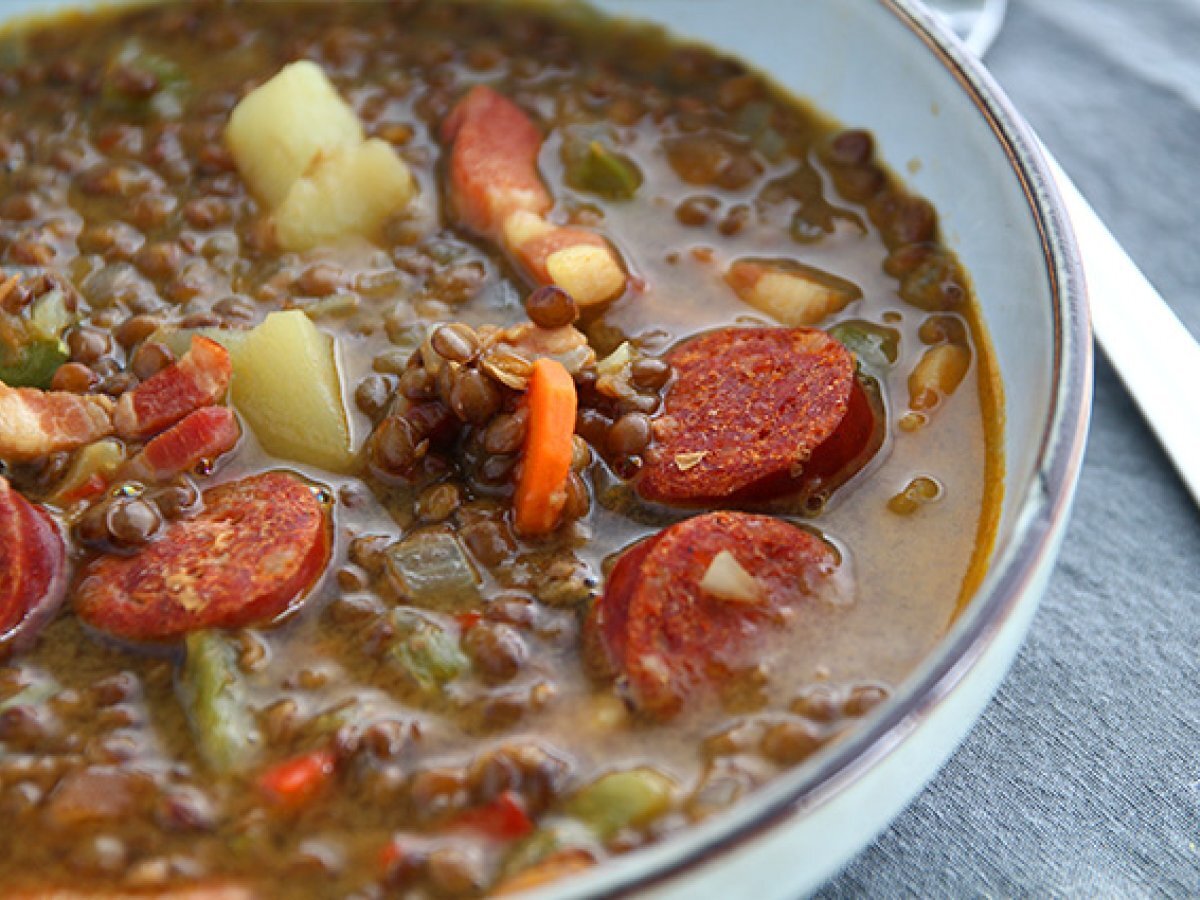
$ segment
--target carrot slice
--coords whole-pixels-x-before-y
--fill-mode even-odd
[[[535,361],[527,395],[529,421],[523,458],[523,466],[514,497],[515,526],[524,535],[540,535],[548,533],[555,528],[564,505],[573,449],[572,444],[577,406],[577,395],[572,376],[561,363],[548,357]]]

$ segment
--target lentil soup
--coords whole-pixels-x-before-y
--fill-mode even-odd
[[[62,17],[7,32],[0,43],[0,725],[1,894],[145,892],[157,896],[473,896],[549,884],[706,819],[855,727],[931,650],[979,581],[991,549],[1001,493],[999,383],[967,277],[939,237],[936,212],[878,163],[869,133],[836,125],[732,58],[577,10],[555,19],[526,7],[407,0],[385,3],[175,3]]]

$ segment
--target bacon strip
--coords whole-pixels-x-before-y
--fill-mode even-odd
[[[190,350],[175,363],[159,372],[133,390],[122,396],[118,402],[114,421],[118,433],[122,438],[140,440],[160,432],[197,410],[218,403],[226,393],[232,374],[232,365],[228,353],[222,346],[207,338],[197,335],[192,338]]]
[[[538,174],[537,161],[543,138],[536,126],[519,107],[491,88],[480,85],[472,89],[457,105],[444,122],[441,131],[443,141],[452,145],[450,160],[450,192],[458,215],[469,228],[496,239],[504,222],[513,212],[526,211],[542,216],[552,207],[552,201]]]
[[[508,98],[485,86],[475,86],[443,122],[442,140],[451,144],[449,174],[452,203],[464,225],[502,244],[538,283],[556,285],[569,292],[581,306],[609,301],[623,292],[628,278],[613,248],[601,236],[581,228],[557,226],[544,218],[553,203],[538,173],[537,162],[543,137],[528,116]]]
[[[12,388],[0,382],[0,458],[16,461],[29,460],[51,453],[74,450],[113,433],[113,403],[109,398],[98,395],[79,395],[67,392],[51,392],[33,388]]]
[[[212,459],[232,449],[240,437],[240,430],[235,416],[227,407],[213,406],[193,412],[178,423],[152,440],[130,461],[125,471],[126,477],[148,482],[161,482],[192,468],[205,459]]]

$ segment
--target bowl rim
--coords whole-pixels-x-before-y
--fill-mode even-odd
[[[1036,137],[986,68],[934,15],[914,0],[881,0],[880,6],[916,35],[941,63],[984,118],[1018,179],[1038,234],[1053,303],[1054,356],[1052,397],[1039,442],[1035,475],[1026,494],[1015,498],[1012,532],[964,614],[902,688],[852,735],[818,754],[810,764],[783,773],[740,802],[729,814],[684,830],[656,846],[674,855],[661,865],[646,866],[639,852],[521,896],[622,896],[664,885],[684,874],[724,858],[804,813],[828,804],[896,750],[966,678],[1017,611],[1038,598],[1029,591],[1054,551],[1055,537],[1064,529],[1082,463],[1091,411],[1093,352],[1085,281],[1073,231]]]

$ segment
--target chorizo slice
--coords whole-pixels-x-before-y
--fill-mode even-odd
[[[154,438],[131,460],[124,473],[126,477],[148,482],[162,482],[192,468],[205,459],[213,459],[233,449],[240,437],[240,431],[235,414],[227,407],[213,406],[195,411],[167,430]]]
[[[0,382],[0,458],[18,461],[33,459],[50,453],[75,450],[113,433],[113,403],[109,398],[98,395],[79,395],[63,391],[45,391],[35,388],[12,388]]]
[[[313,487],[292,474],[275,471],[219,486],[204,493],[205,510],[196,517],[177,521],[167,528],[161,537],[130,557],[102,556],[86,566],[75,593],[75,612],[84,622],[102,631],[130,640],[160,640],[174,638],[194,630],[213,627],[230,628],[273,619],[313,586],[328,561],[331,543],[330,512]]]
[[[667,356],[676,376],[665,397],[663,414],[654,422],[654,441],[635,487],[643,498],[668,504],[756,500],[799,489],[818,473],[805,474],[817,455],[825,472],[836,470],[855,448],[849,439],[832,445],[823,455],[817,452],[839,429],[851,405],[857,382],[854,357],[841,343],[818,329],[730,328],[706,334],[682,344]]]
[[[665,531],[642,540],[623,551],[607,577],[602,600],[593,606],[583,637],[584,656],[587,664],[595,674],[610,678],[620,674],[624,661],[627,641],[628,613],[631,598],[641,579],[643,563]]]
[[[624,679],[629,698],[642,713],[666,718],[680,711],[691,698],[701,695],[753,661],[765,635],[790,621],[798,607],[827,590],[838,563],[837,553],[817,536],[789,523],[772,517],[722,510],[688,519],[635,546],[619,561],[586,624],[588,643],[603,649],[614,672]],[[729,591],[728,571],[736,573]],[[713,572],[725,567],[724,576]]]
[[[118,434],[127,439],[140,440],[161,432],[196,410],[216,404],[224,397],[232,376],[232,364],[228,351],[218,343],[200,335],[194,335],[188,351],[178,360],[121,397],[117,404],[114,421]]]
[[[0,657],[25,645],[57,610],[65,594],[66,547],[56,525],[45,511],[29,502],[10,486],[6,479],[0,478]]]

